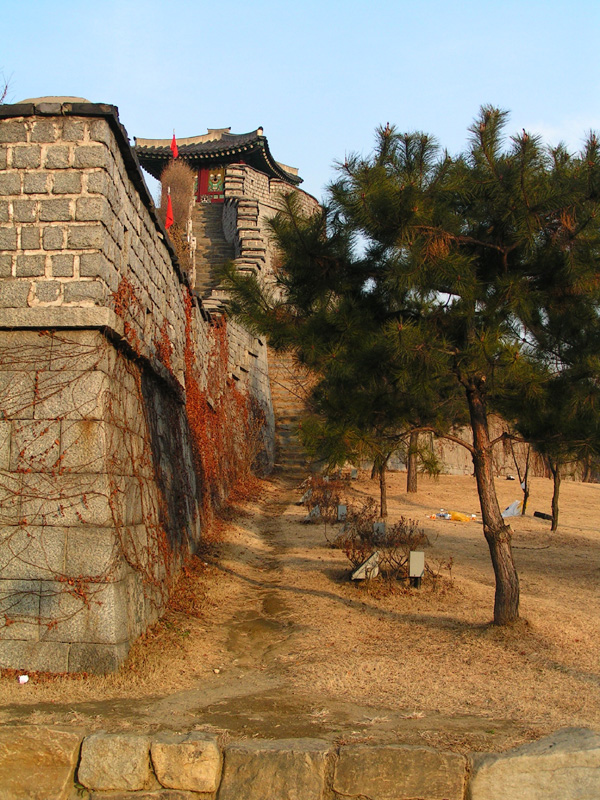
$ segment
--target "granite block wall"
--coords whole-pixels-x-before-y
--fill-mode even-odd
[[[205,479],[195,443],[198,426],[190,423],[190,397],[201,398],[207,415],[229,397],[272,415],[264,346],[238,326],[219,323],[195,298],[159,220],[115,107],[48,98],[21,105],[0,107],[0,667],[50,671],[105,671],[117,668],[137,636],[161,614],[183,558],[199,543],[207,510]],[[265,470],[272,464],[272,426],[263,426],[261,456]],[[225,501],[227,485],[211,493],[210,503]],[[229,475],[244,453],[227,454]],[[217,357],[226,362],[220,370],[213,369]]]

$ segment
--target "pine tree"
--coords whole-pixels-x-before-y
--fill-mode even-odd
[[[338,369],[353,374],[353,348],[344,345],[361,335],[392,386],[407,388],[406,405],[396,417],[409,422],[420,409],[416,431],[433,431],[462,444],[472,454],[485,534],[496,577],[494,620],[498,625],[514,622],[519,614],[519,581],[512,554],[511,530],[502,517],[494,484],[492,450],[499,439],[491,440],[487,414],[506,406],[508,397],[518,397],[514,414],[542,398],[545,384],[558,372],[552,361],[553,347],[566,362],[583,338],[589,372],[595,369],[590,343],[596,338],[598,293],[600,167],[595,137],[590,136],[584,153],[573,158],[561,146],[550,152],[539,139],[524,132],[505,141],[506,112],[484,106],[471,128],[469,149],[456,159],[440,151],[434,139],[422,133],[399,134],[389,125],[379,130],[374,154],[366,158],[355,156],[338,165],[339,178],[330,188],[330,206],[302,221],[291,197],[272,225],[283,258],[272,295],[251,281],[245,284],[229,272],[236,309],[277,347],[292,348],[301,361],[324,376]],[[472,433],[470,441],[449,430],[449,410],[458,424],[466,413]],[[560,343],[566,333],[571,344],[568,353]]]

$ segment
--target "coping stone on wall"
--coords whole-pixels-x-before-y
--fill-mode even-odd
[[[164,733],[154,736],[151,745],[151,759],[157,779],[162,787],[200,792],[214,792],[218,789],[221,777],[222,759],[216,736],[200,733],[191,733],[186,735]]]
[[[77,776],[79,783],[87,787],[102,791],[119,790],[137,791],[148,788],[151,781],[151,775],[149,754],[150,740],[146,736],[127,733],[110,733],[100,732],[86,737],[81,747],[81,757]]]
[[[426,798],[430,800],[463,800],[467,764],[465,756],[449,752],[439,752],[433,749],[398,745],[352,745],[341,747],[334,780],[334,790],[346,797],[358,798],[366,795],[372,800],[403,800],[407,798]]]
[[[222,783],[218,794],[219,800],[303,800],[321,800],[325,787],[328,754],[331,746],[327,741],[306,738],[270,741],[251,741],[234,744],[226,747]]]
[[[67,800],[71,795],[74,773],[79,755],[82,737],[79,733],[62,731],[44,727],[26,726],[5,726],[0,731],[0,795],[3,800],[50,800]]]
[[[483,754],[472,757],[473,773],[468,793],[469,800],[506,800],[511,797],[520,800],[598,800],[600,796],[600,735],[588,729],[580,728],[566,728],[539,740],[500,754]]]

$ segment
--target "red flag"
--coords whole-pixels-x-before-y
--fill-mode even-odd
[[[172,226],[174,222],[172,204],[170,193],[169,189],[167,204],[166,216],[165,221],[165,226],[167,230]]]
[[[172,141],[170,146],[171,152],[172,150],[173,159],[177,159],[178,157],[178,149],[175,135],[174,131]]]

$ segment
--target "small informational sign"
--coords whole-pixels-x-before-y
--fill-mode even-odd
[[[351,580],[369,580],[378,576],[379,572],[379,563],[380,555],[378,551],[375,551],[361,564],[357,567],[351,575]]]

